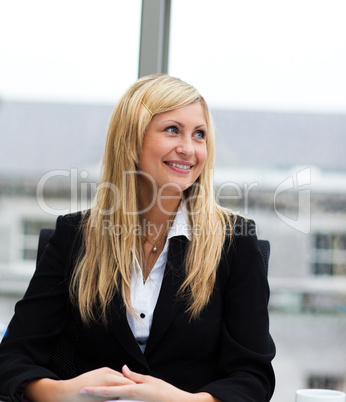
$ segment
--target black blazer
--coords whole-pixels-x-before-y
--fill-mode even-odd
[[[198,320],[189,321],[184,300],[176,296],[184,277],[184,256],[188,240],[184,237],[176,237],[171,240],[163,282],[154,314],[152,326],[145,353],[142,353],[130,329],[121,297],[116,293],[108,312],[109,325],[105,328],[102,323],[94,323],[87,327],[82,323],[78,310],[69,302],[68,287],[70,277],[81,242],[80,227],[81,213],[58,217],[56,229],[40,261],[23,299],[17,303],[14,316],[0,347],[0,394],[10,395],[13,401],[19,401],[19,386],[27,381],[45,377],[60,379],[51,368],[51,358],[61,335],[68,321],[73,319],[78,335],[75,357],[76,375],[97,368],[107,366],[120,371],[123,365],[127,364],[131,370],[158,377],[182,389],[192,392],[206,391],[225,402],[269,401],[274,390],[274,377],[271,361],[275,353],[275,348],[269,332],[267,305],[269,292],[262,256],[260,252],[253,222],[238,218],[230,249],[225,248],[218,268],[214,291],[211,299]]]

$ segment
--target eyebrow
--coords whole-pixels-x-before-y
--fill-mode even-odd
[[[166,121],[162,121],[161,124],[166,125],[164,124],[169,124],[173,123],[177,125],[182,128],[184,128],[184,125],[181,123],[175,120],[168,120]],[[194,129],[198,129],[202,127],[203,127],[207,128],[207,124],[206,123],[202,123],[202,124],[195,126]]]

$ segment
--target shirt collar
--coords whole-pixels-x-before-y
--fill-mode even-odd
[[[191,227],[186,206],[186,200],[182,199],[179,206],[175,216],[175,218],[171,227],[168,233],[167,239],[174,237],[183,235],[184,236],[189,240],[191,241]]]

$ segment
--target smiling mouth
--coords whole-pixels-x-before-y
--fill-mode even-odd
[[[182,164],[171,162],[165,162],[167,165],[181,169],[188,170],[192,168],[192,166],[188,165]]]

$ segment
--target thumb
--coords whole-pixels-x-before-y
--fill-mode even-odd
[[[124,365],[122,368],[122,372],[124,376],[125,377],[137,383],[143,383],[145,380],[145,376],[141,374],[134,372],[133,372],[129,369],[127,365]]]

